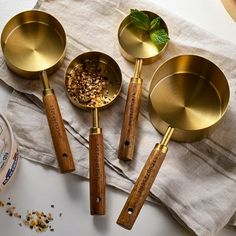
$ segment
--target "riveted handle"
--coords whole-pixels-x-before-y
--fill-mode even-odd
[[[134,155],[135,145],[137,130],[138,119],[141,101],[142,89],[142,79],[132,79],[130,84],[129,85],[127,99],[124,113],[120,139],[118,154],[118,158],[121,160],[132,160]]]
[[[43,98],[44,106],[45,108],[48,121],[55,150],[58,163],[60,170],[62,173],[71,172],[75,170],[75,167],[71,151],[66,133],[63,121],[61,115],[57,100],[52,89],[48,89]]]
[[[167,151],[167,147],[157,144],[151,153],[140,174],[127,200],[123,208],[117,221],[117,225],[118,224],[123,227],[130,230],[133,226],[138,215],[148,195],[152,185],[164,160]]]
[[[96,128],[96,130],[100,132],[99,133],[97,132],[93,133],[93,128],[91,128],[89,139],[89,171],[90,193],[90,211],[91,215],[104,215],[105,213],[105,176],[104,155],[104,151],[103,138],[102,129],[100,128]]]

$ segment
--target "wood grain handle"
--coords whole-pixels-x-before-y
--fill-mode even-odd
[[[118,224],[123,227],[130,230],[133,226],[138,215],[148,195],[152,185],[163,162],[167,151],[167,147],[159,144],[157,144],[151,153],[140,174],[127,200],[123,208],[117,221],[117,225]]]
[[[89,142],[89,171],[90,193],[90,211],[91,215],[104,215],[105,213],[105,175],[104,156],[103,135],[100,128],[99,127],[100,133],[91,133],[90,131]]]
[[[48,94],[43,97],[44,106],[45,108],[48,121],[55,150],[58,163],[60,170],[62,173],[71,172],[75,170],[75,167],[71,151],[63,122],[58,104],[56,97],[53,93]]]
[[[119,146],[118,154],[118,158],[121,160],[132,160],[134,155],[135,145],[137,130],[138,119],[141,101],[142,87],[142,79],[133,79],[130,84],[129,86],[126,104],[124,113]]]

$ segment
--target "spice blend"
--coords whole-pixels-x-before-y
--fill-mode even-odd
[[[39,233],[41,232],[45,232],[48,230],[52,232],[54,232],[54,228],[52,228],[51,222],[53,221],[53,217],[52,213],[45,213],[42,211],[33,211],[27,210],[26,214],[25,215],[23,219],[22,216],[18,211],[16,207],[9,201],[6,204],[4,200],[0,200],[0,207],[6,209],[5,212],[11,217],[15,217],[21,220],[18,224],[20,227],[25,226]],[[62,213],[60,211],[59,217],[62,217]],[[51,209],[52,208],[56,207],[53,205],[51,205]],[[10,198],[7,199],[10,200]]]
[[[102,69],[98,66],[96,61],[90,59],[86,59],[84,64],[77,64],[73,69],[68,72],[66,76],[67,82],[67,91],[69,95],[73,100],[77,101],[81,104],[91,108],[98,107],[102,106],[110,102],[112,98],[109,93],[108,86],[109,88],[109,81],[108,77],[102,75]]]

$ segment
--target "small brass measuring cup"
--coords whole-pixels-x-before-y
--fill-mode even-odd
[[[141,209],[162,164],[166,155],[168,148],[167,146],[170,139],[183,142],[190,142],[202,139],[210,134],[224,115],[228,106],[230,94],[229,86],[226,78],[222,71],[214,64],[210,61],[202,57],[194,55],[182,55],[173,58],[167,61],[156,70],[152,78],[149,93],[149,110],[152,123],[157,130],[164,135],[160,143],[156,145],[150,154],[119,216],[117,223],[127,229],[131,229]]]
[[[90,130],[89,141],[89,171],[90,193],[90,209],[91,215],[105,215],[105,179],[104,156],[104,152],[102,128],[99,127],[99,120],[98,113],[100,109],[104,109],[113,103],[120,93],[122,82],[122,76],[121,71],[117,63],[109,56],[100,52],[91,51],[82,54],[76,57],[69,65],[66,71],[65,78],[65,85],[67,90],[67,94],[71,102],[76,106],[82,109],[92,111],[92,120],[93,126]]]
[[[43,101],[45,109],[58,162],[61,172],[70,172],[75,170],[74,162],[61,115],[60,109],[53,89],[50,87],[47,75],[53,73],[62,63],[65,55],[66,47],[66,35],[62,26],[58,20],[51,15],[45,12],[36,10],[31,10],[29,11],[21,12],[10,19],[3,29],[1,36],[1,46],[6,63],[10,70],[22,77],[29,79],[35,79],[40,78],[43,85]]]
[[[129,61],[135,63],[134,75],[131,79],[129,86],[128,91],[121,132],[120,139],[118,154],[118,158],[121,160],[132,160],[134,155],[136,135],[137,131],[137,124],[141,101],[142,87],[142,83],[141,72],[142,64],[148,64],[152,63],[158,59],[164,52],[167,48],[168,42],[164,46],[157,47],[151,40],[148,32],[137,28],[133,23],[129,14],[121,23],[118,32],[118,38],[120,47],[121,55]],[[148,15],[150,20],[152,20],[159,16],[149,11],[143,11]],[[160,25],[168,34],[168,27],[162,19]]]

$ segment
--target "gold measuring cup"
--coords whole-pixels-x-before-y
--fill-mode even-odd
[[[49,125],[54,146],[58,162],[61,172],[70,172],[75,169],[74,162],[65,130],[63,122],[57,100],[53,90],[49,85],[47,74],[50,74],[56,70],[61,64],[65,55],[66,43],[66,37],[64,29],[57,19],[45,12],[34,10],[30,10],[18,14],[11,18],[5,26],[2,32],[1,39],[1,46],[6,63],[10,70],[11,70],[17,74],[28,79],[41,78],[43,85],[43,101],[46,112]]]
[[[76,57],[69,65],[66,71],[65,78],[65,85],[67,89],[67,93],[70,100],[74,105],[82,109],[88,110],[92,110],[93,126],[90,130],[89,141],[89,170],[90,192],[90,211],[92,215],[105,215],[105,179],[104,156],[104,152],[102,128],[99,127],[99,123],[98,110],[106,108],[113,103],[120,93],[122,81],[122,77],[120,69],[117,63],[109,56],[100,52],[87,52]],[[96,89],[96,83],[99,85],[106,83],[103,89],[100,88]],[[90,82],[92,78],[94,82]]]
[[[181,55],[169,60],[157,69],[153,76],[150,87],[150,116],[152,123],[157,130],[164,135],[160,143],[155,146],[146,162],[124,206],[118,219],[117,223],[127,229],[131,229],[142,207],[165,157],[168,143],[171,138],[174,140],[188,142],[199,140],[209,135],[226,112],[229,100],[230,93],[227,81],[221,70],[214,64],[205,58],[193,55]]]
[[[163,46],[158,48],[151,40],[149,34],[143,30],[137,28],[132,22],[130,15],[128,15],[122,22],[119,28],[118,33],[118,37],[120,48],[121,53],[128,61],[135,62],[135,68],[134,75],[131,79],[128,90],[127,99],[124,113],[119,146],[118,155],[119,160],[132,160],[134,155],[136,135],[137,131],[137,124],[141,101],[142,87],[142,83],[141,72],[142,64],[148,64],[152,63],[157,60],[160,55],[164,52],[167,47],[168,42]],[[159,16],[149,11],[143,11],[148,14],[150,20],[151,20]],[[167,25],[161,18],[161,27],[168,33]]]

